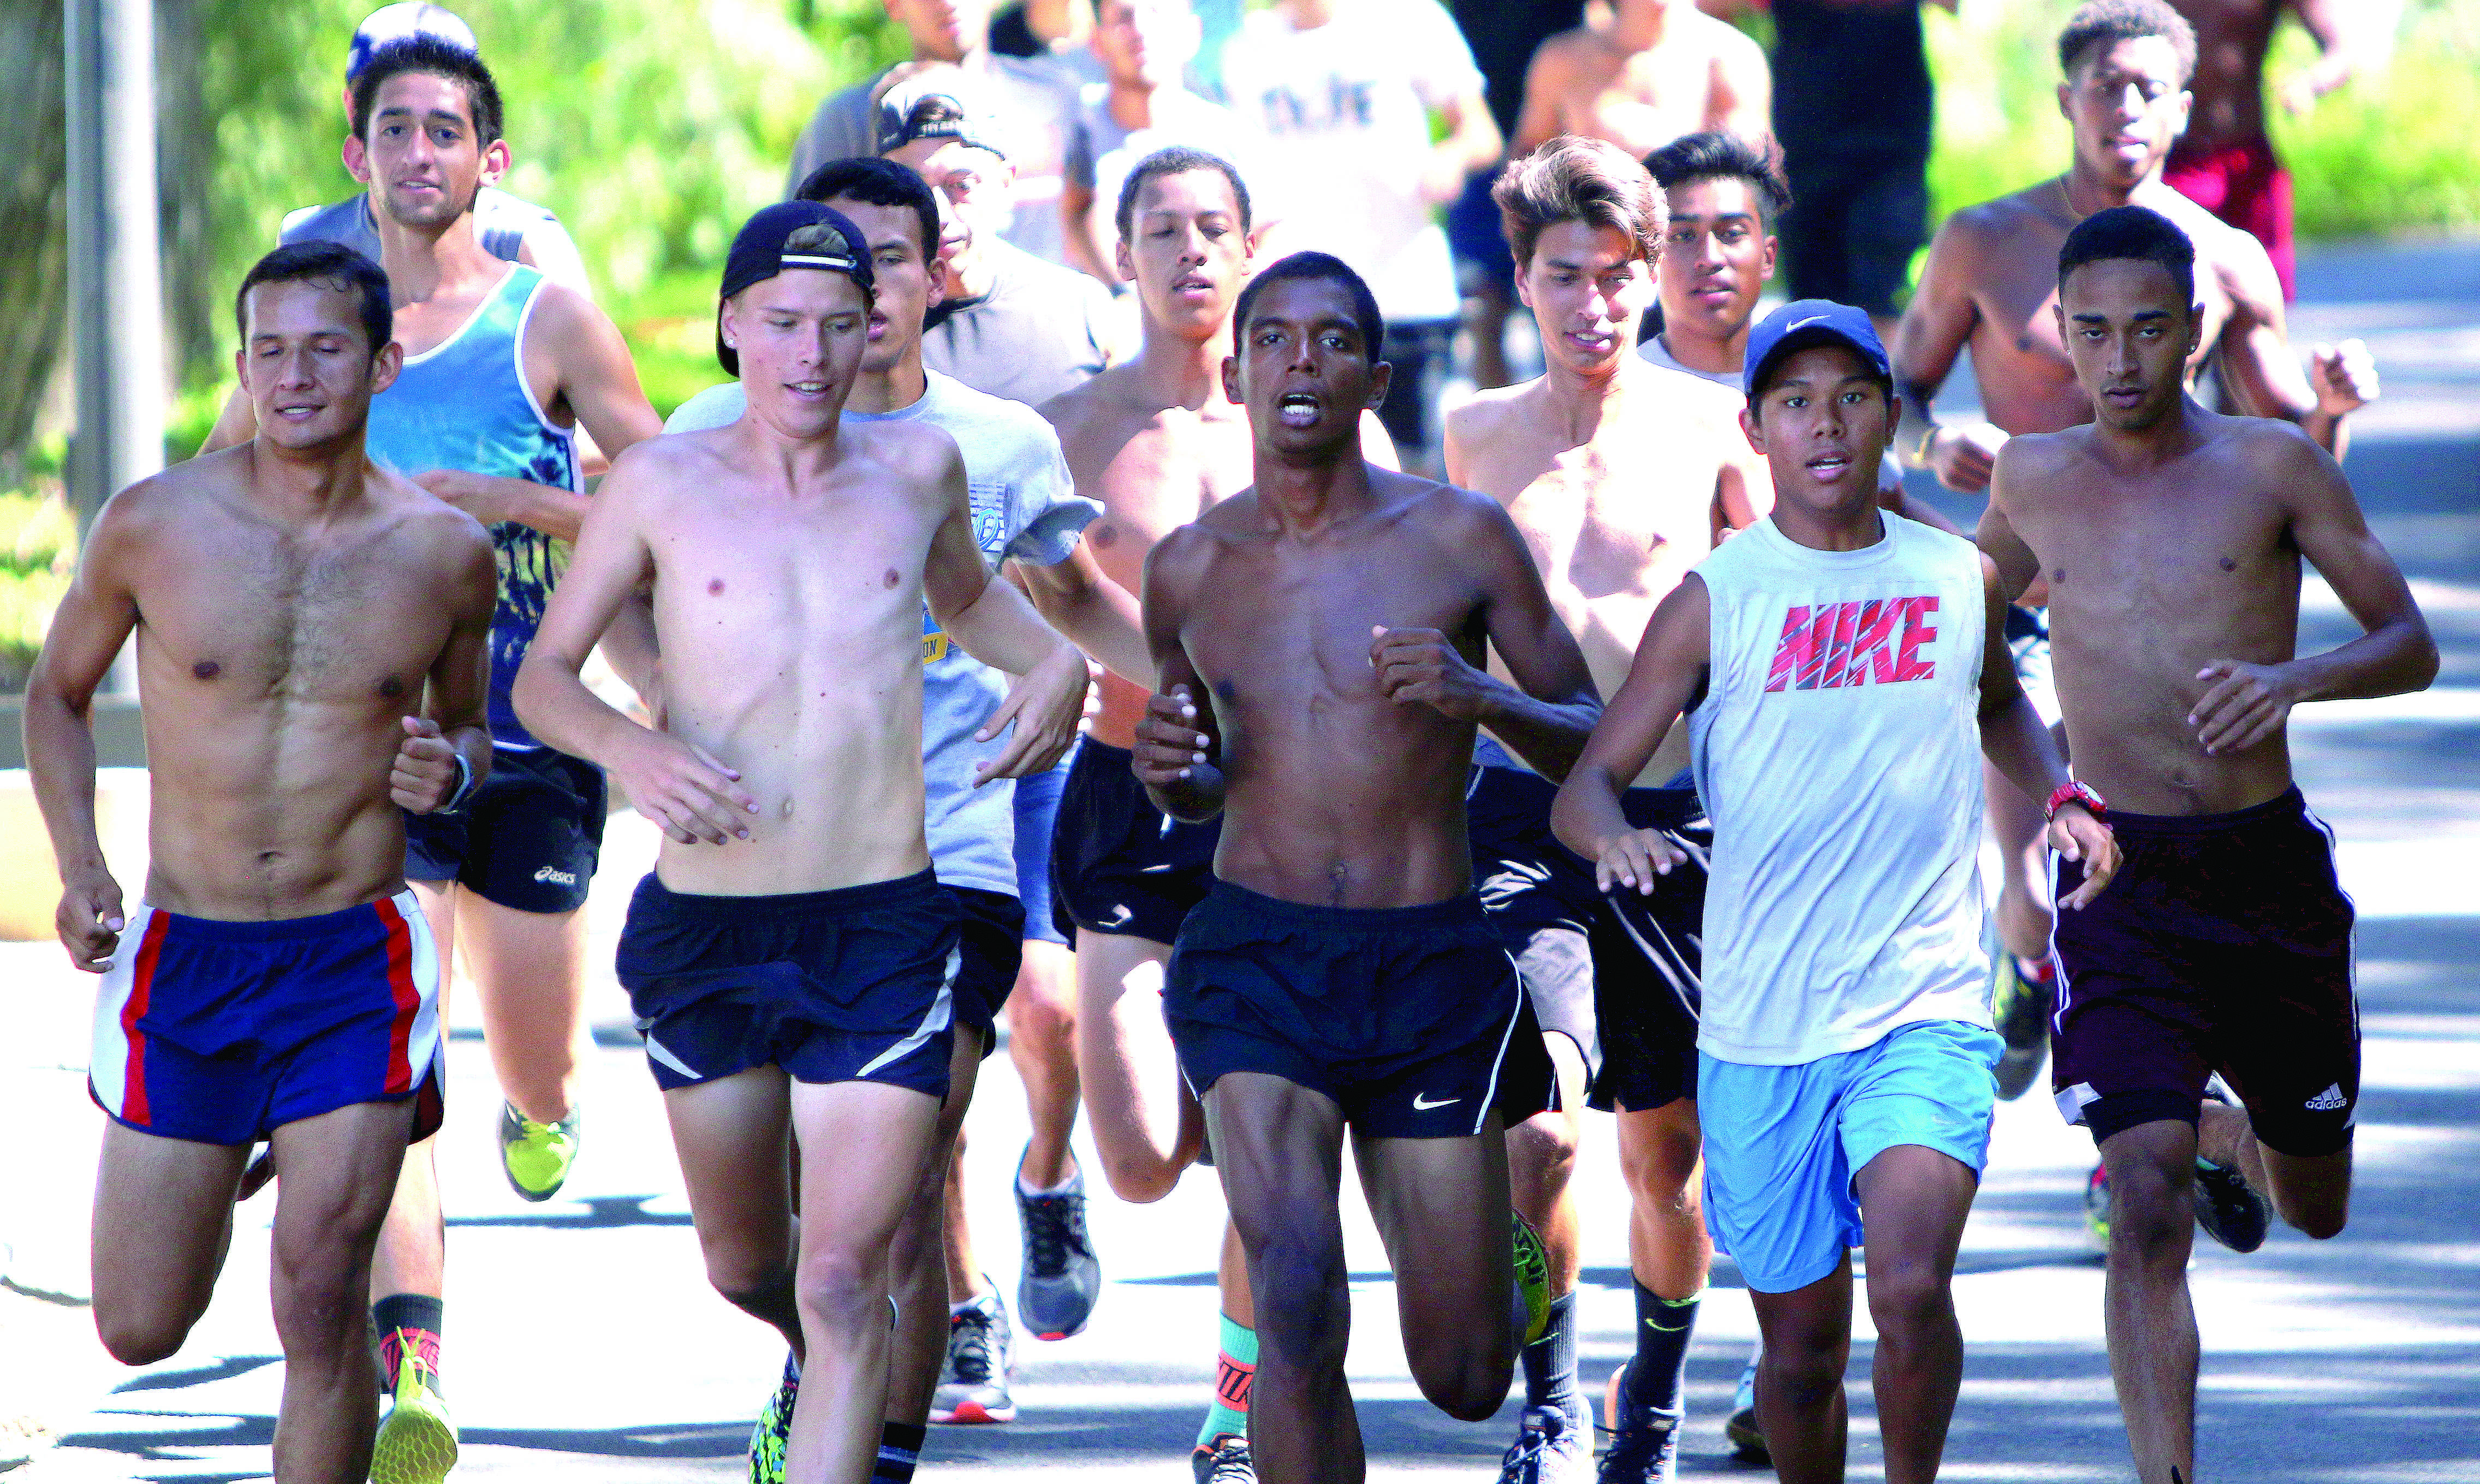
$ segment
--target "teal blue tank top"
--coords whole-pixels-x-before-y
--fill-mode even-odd
[[[365,442],[373,462],[409,476],[433,468],[517,478],[571,491],[581,490],[573,432],[551,423],[524,377],[522,359],[524,330],[545,281],[538,269],[515,263],[501,283],[455,334],[429,351],[406,359],[398,379],[373,401]],[[520,724],[509,702],[510,687],[568,553],[567,545],[518,522],[491,526],[498,565],[498,595],[490,644],[489,721],[496,744],[526,749],[538,745]]]

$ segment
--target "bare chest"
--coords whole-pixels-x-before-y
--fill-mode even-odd
[[[1098,477],[1079,485],[1098,495],[1105,513],[1085,531],[1085,541],[1110,575],[1134,593],[1141,579],[1146,556],[1157,540],[1248,485],[1251,466],[1250,436],[1245,422],[1204,419],[1183,409],[1172,409],[1113,439],[1117,446],[1100,451]]]
[[[863,509],[859,501],[838,501],[834,509],[793,514],[744,510],[726,512],[723,520],[684,520],[649,539],[655,565],[655,602],[663,648],[694,647],[731,665],[727,672],[753,674],[814,650],[843,650],[897,632],[917,633],[931,527],[926,515],[902,507]]]
[[[1639,589],[1660,567],[1699,557],[1710,545],[1710,511],[1717,471],[1716,459],[1688,441],[1642,435],[1606,434],[1579,447],[1554,450],[1537,447],[1501,468],[1498,487],[1517,490],[1507,505],[1547,584],[1590,599]]]
[[[2270,499],[2245,492],[2206,491],[2201,482],[2163,475],[2137,485],[2121,484],[2103,499],[2072,489],[2064,482],[2029,494],[2019,528],[2041,561],[2059,642],[2092,652],[2131,653],[2165,646],[2179,652],[2257,630],[2265,620],[2279,617],[2287,628],[2296,610],[2300,560]],[[2084,491],[2098,483],[2101,472],[2087,469]]]
[[[225,528],[210,546],[211,560],[194,551],[162,559],[141,598],[142,616],[152,647],[147,678],[240,703],[282,699],[407,709],[419,703],[428,670],[445,643],[451,618],[439,600],[447,574],[427,570],[402,544],[380,537],[314,545],[290,536]]]
[[[1625,57],[1598,47],[1564,120],[1572,131],[1606,140],[1636,155],[1645,154],[1681,136],[1701,130],[1707,122],[1712,59],[1700,47],[1667,46]]]
[[[1393,706],[1380,696],[1370,655],[1376,629],[1435,628],[1450,636],[1476,665],[1481,659],[1479,636],[1471,632],[1478,601],[1477,588],[1441,563],[1413,564],[1384,549],[1302,554],[1247,550],[1222,558],[1200,585],[1183,640],[1221,710],[1249,727],[1285,729],[1299,722],[1373,716]]]

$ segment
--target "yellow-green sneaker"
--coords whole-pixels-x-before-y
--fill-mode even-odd
[[[504,1175],[515,1192],[530,1203],[550,1200],[565,1184],[581,1144],[581,1108],[572,1108],[560,1121],[549,1124],[534,1122],[504,1102],[499,1131]]]
[[[456,1431],[415,1342],[400,1331],[400,1354],[394,1404],[377,1430],[369,1478],[371,1484],[443,1484],[458,1460]]]
[[[753,1427],[749,1448],[749,1484],[786,1484],[786,1463],[792,1414],[797,1401],[800,1377],[797,1362],[788,1355],[781,1381]]]
[[[1546,1250],[1536,1229],[1518,1213],[1511,1210],[1512,1247],[1517,1294],[1525,1309],[1524,1343],[1529,1344],[1539,1339],[1546,1330],[1551,1309],[1550,1279]]]

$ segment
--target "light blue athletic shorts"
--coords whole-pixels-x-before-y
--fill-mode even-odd
[[[1733,1256],[1749,1290],[1788,1292],[1827,1277],[1864,1239],[1862,1217],[1852,1188],[1853,1175],[1882,1151],[1899,1144],[1921,1145],[1948,1155],[1978,1172],[1985,1164],[1995,1094],[1993,1070],[2004,1043],[1989,1029],[1949,1019],[1904,1025],[1870,1046],[1805,1063],[1778,1066],[1729,1062],[1699,1053],[1698,1108],[1704,1141],[1706,1216],[1718,1247]]]

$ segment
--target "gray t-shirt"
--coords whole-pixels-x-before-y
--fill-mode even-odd
[[[1092,378],[1107,365],[1105,347],[1111,341],[1112,308],[1109,292],[1092,277],[1045,262],[1003,242],[987,243],[982,250],[993,270],[992,288],[984,297],[937,305],[923,337],[924,365],[982,393],[1035,406]]]
[[[986,557],[1049,567],[1067,559],[1100,507],[1077,495],[1050,424],[1023,405],[977,392],[934,370],[923,397],[907,408],[886,414],[843,413],[848,422],[924,422],[948,433],[958,444],[966,467],[975,536]],[[1003,750],[1005,735],[977,743],[972,735],[1004,698],[1009,681],[1001,673],[970,657],[940,629],[924,606],[923,757],[927,843],[941,883],[1018,897],[1012,780],[972,787],[974,769]],[[742,387],[736,381],[706,390],[683,404],[664,424],[666,434],[713,428],[736,422],[747,406]]]
[[[1650,364],[1703,379],[1738,392],[1742,390],[1744,376],[1738,369],[1727,372],[1703,371],[1683,365],[1672,356],[1661,336],[1657,335],[1644,341],[1639,347],[1639,355]]]

